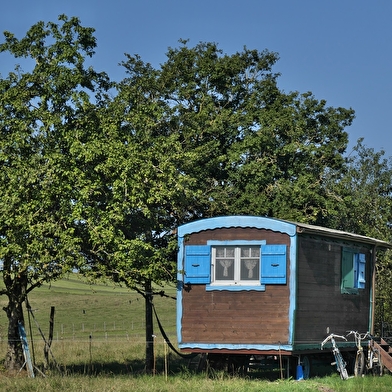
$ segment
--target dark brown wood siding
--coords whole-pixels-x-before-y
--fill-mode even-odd
[[[349,330],[357,330],[365,333],[369,327],[370,294],[371,276],[371,256],[369,249],[357,248],[359,253],[366,253],[366,285],[364,290],[358,290],[358,294],[341,294],[341,272],[342,246],[350,247],[350,245],[309,237],[300,237],[298,244],[297,285],[297,299],[295,333],[295,344],[320,342],[328,333],[344,334]]]
[[[288,316],[289,306],[289,283],[285,285],[266,285],[266,292],[252,291],[206,291],[205,285],[186,285],[183,290],[182,297],[182,343],[235,344],[288,344],[289,320]],[[267,244],[286,244],[289,248],[290,240],[287,235],[267,230],[247,228],[224,228],[222,229],[208,230],[197,233],[191,234],[185,244],[190,245],[198,245],[205,244],[209,240],[266,240]],[[287,282],[289,282],[289,259],[287,265]]]

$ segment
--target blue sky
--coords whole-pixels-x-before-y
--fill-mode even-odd
[[[330,106],[352,107],[356,112],[356,118],[352,126],[346,129],[350,136],[350,149],[359,137],[364,137],[364,143],[377,151],[384,149],[387,157],[392,157],[392,137],[390,124],[392,85],[392,0],[359,1],[355,0],[244,0],[240,1],[228,0],[77,0],[58,1],[54,0],[15,0],[2,7],[0,15],[0,33],[7,29],[21,39],[30,26],[40,20],[56,22],[59,14],[79,17],[83,25],[95,28],[98,45],[92,64],[99,70],[106,71],[113,79],[120,80],[125,76],[118,63],[125,59],[124,53],[139,54],[142,58],[156,66],[165,61],[165,54],[168,47],[177,47],[179,39],[189,39],[192,46],[201,41],[216,42],[227,55],[246,48],[279,52],[280,58],[273,71],[281,73],[278,86],[285,91],[312,92],[317,99],[325,99]],[[0,72],[4,77],[13,67],[13,62],[0,53]]]

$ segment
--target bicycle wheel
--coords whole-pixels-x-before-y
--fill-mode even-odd
[[[364,369],[364,362],[365,358],[364,353],[363,351],[358,351],[356,355],[355,363],[354,368],[354,376],[356,377],[360,377],[363,375]]]
[[[377,348],[374,350],[373,361],[373,375],[378,376],[382,376],[383,374],[383,368],[381,356]]]
[[[306,380],[310,378],[311,372],[311,358],[307,355],[306,355],[302,357],[303,376],[303,378]]]
[[[348,373],[346,367],[346,363],[340,353],[336,355],[336,363],[337,369],[340,374],[341,379],[343,380],[347,380],[348,378]]]

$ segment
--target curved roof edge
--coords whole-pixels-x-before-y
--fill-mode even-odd
[[[188,223],[178,227],[178,236],[182,237],[189,234],[205,230],[210,230],[218,228],[222,228],[239,227],[243,228],[250,227],[262,229],[268,229],[288,234],[290,236],[294,236],[296,233],[296,225],[291,222],[266,217],[250,216],[222,216],[220,217],[216,217],[203,219]]]
[[[188,234],[199,232],[205,230],[212,230],[218,228],[222,228],[239,227],[243,228],[250,227],[275,231],[284,233],[294,237],[297,234],[305,234],[322,235],[343,240],[354,241],[375,245],[382,248],[392,249],[392,244],[385,241],[370,237],[314,225],[292,222],[279,219],[259,216],[235,216],[225,216],[202,219],[185,224],[178,227],[178,236],[183,237]]]

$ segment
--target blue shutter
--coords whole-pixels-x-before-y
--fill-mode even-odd
[[[286,245],[263,245],[261,248],[261,284],[286,284],[286,267],[287,263],[286,252]]]
[[[356,287],[361,289],[365,289],[366,280],[365,278],[366,262],[365,254],[359,253],[361,254],[355,254],[355,267],[357,272],[356,277]]]
[[[185,284],[206,284],[210,283],[211,257],[211,247],[203,245],[189,245],[185,246],[184,281]]]

